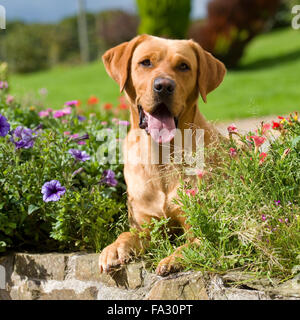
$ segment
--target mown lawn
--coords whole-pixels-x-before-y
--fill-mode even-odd
[[[291,111],[300,110],[300,85],[299,81],[300,67],[300,32],[289,28],[262,35],[255,39],[249,46],[239,69],[234,71],[229,71],[222,85],[214,92],[210,94],[206,105],[200,101],[199,106],[204,115],[211,120],[225,120],[274,114],[285,114]],[[108,77],[100,60],[85,66],[67,67],[57,67],[51,70],[27,75],[11,75],[12,93],[21,96],[29,93],[35,95],[40,88],[47,88],[48,94],[46,101],[47,107],[60,108],[63,102],[73,99],[86,100],[92,95],[98,96],[103,103],[108,102],[117,103],[119,95],[118,86]]]

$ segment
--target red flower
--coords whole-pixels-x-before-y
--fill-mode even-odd
[[[261,164],[264,162],[266,157],[267,157],[267,154],[263,152],[259,155],[260,162],[259,160],[260,165]]]
[[[233,158],[237,156],[237,150],[234,148],[230,148],[229,153],[229,155]]]
[[[111,110],[113,108],[112,104],[108,103],[107,103],[102,107],[106,110]]]
[[[229,125],[227,129],[229,133],[237,133],[238,131],[236,126],[234,125],[236,124],[231,124],[230,127]]]
[[[119,109],[124,110],[128,110],[129,108],[129,106],[125,103],[120,103],[119,108]]]
[[[273,122],[272,129],[276,129],[281,127],[280,123],[278,122],[271,121]]]
[[[256,147],[260,147],[266,140],[266,138],[259,136],[251,136],[252,141],[253,140]]]
[[[196,189],[187,189],[186,192],[187,195],[195,197],[194,196],[196,195],[197,191]]]
[[[95,96],[91,96],[88,100],[88,105],[94,105],[99,103],[99,99]]]

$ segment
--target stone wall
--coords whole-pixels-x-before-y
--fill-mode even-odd
[[[29,300],[55,300],[59,299],[68,300],[143,300],[240,300],[300,299],[300,275],[282,284],[276,282],[271,283],[265,279],[257,280],[237,272],[224,275],[204,274],[200,272],[184,272],[171,275],[163,278],[147,271],[143,262],[133,263],[116,271],[110,275],[101,275],[98,270],[98,254],[55,254],[33,254],[17,253],[0,257],[0,299]]]

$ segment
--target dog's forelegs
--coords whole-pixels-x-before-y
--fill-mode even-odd
[[[140,238],[138,234],[136,234],[129,232],[124,232],[119,236],[115,242],[105,248],[101,253],[99,259],[99,265],[101,273],[105,272],[109,272],[113,267],[120,265],[126,264],[130,259],[134,255],[138,255],[143,249],[143,242]]]
[[[200,241],[196,238],[195,238],[193,239],[192,239],[187,243],[177,248],[176,249],[173,254],[161,260],[158,265],[156,269],[156,274],[160,275],[161,276],[165,276],[172,272],[177,272],[181,270],[183,267],[179,260],[183,258],[182,251],[183,249],[187,247],[191,244],[194,244],[199,245]]]

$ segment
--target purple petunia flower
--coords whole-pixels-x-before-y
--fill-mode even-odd
[[[79,115],[77,117],[79,121],[85,121],[86,119],[86,117]]]
[[[81,166],[80,168],[76,170],[72,173],[72,177],[73,177],[80,173],[84,170]]]
[[[69,137],[71,137],[73,141],[77,142],[85,140],[88,140],[89,139],[89,135],[87,133],[81,136],[78,135],[80,134],[74,134]]]
[[[36,134],[33,130],[23,127],[19,126],[14,130],[12,131],[12,135],[11,140],[15,145],[17,150],[18,149],[22,148],[27,149],[33,147],[35,138],[36,138]]]
[[[7,89],[8,87],[8,83],[5,81],[0,81],[0,89]]]
[[[118,183],[118,182],[115,178],[115,174],[112,170],[108,169],[110,170],[106,170],[103,172],[103,176],[105,176],[101,179],[100,183],[105,183],[111,186],[115,187]]]
[[[61,196],[65,194],[66,190],[66,188],[62,186],[61,185],[59,181],[55,180],[51,180],[50,182],[46,182],[43,186],[41,192],[43,195],[43,200],[44,202],[48,202],[52,201],[54,202],[59,200]]]
[[[7,120],[4,116],[0,114],[0,137],[1,135],[3,137],[7,135],[10,129],[10,125]]]
[[[84,151],[83,151],[76,149],[70,149],[68,152],[76,159],[74,160],[81,161],[85,162],[85,161],[90,159],[90,156]]]

